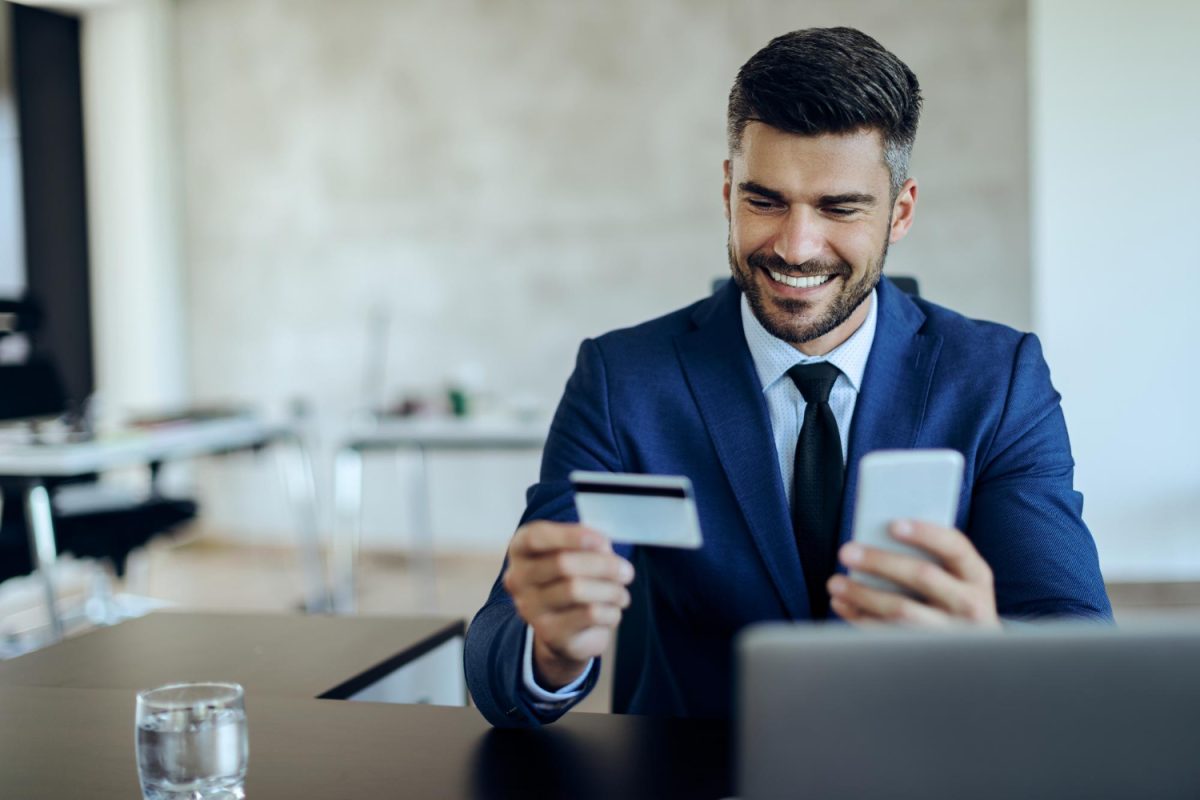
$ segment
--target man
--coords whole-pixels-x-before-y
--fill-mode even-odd
[[[998,626],[1000,619],[1071,615],[1106,619],[1111,616],[1091,535],[1083,523],[1064,420],[1036,337],[962,316],[902,293],[880,275],[889,245],[903,238],[913,223],[918,192],[906,171],[921,108],[918,80],[902,62],[861,31],[837,28],[802,30],[775,39],[741,68],[730,95],[724,193],[733,281],[711,297],[662,318],[584,342],[550,431],[541,471],[499,580],[468,632],[465,661],[468,684],[480,711],[496,725],[531,725],[555,720],[594,686],[603,653],[632,598],[629,589],[637,562],[641,638],[620,654],[629,691],[621,711],[686,716],[728,716],[732,694],[732,639],[750,622],[784,619]],[[859,459],[872,449],[950,447],[966,456],[964,487],[955,530],[901,519],[891,534],[936,556],[937,564],[848,543]],[[604,537],[577,524],[568,474],[573,469],[688,475],[694,485],[705,541],[699,550],[612,548]],[[883,576],[911,590],[912,596],[872,589],[846,577],[847,567]]]

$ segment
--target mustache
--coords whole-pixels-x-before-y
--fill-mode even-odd
[[[791,264],[777,255],[758,252],[748,256],[746,260],[749,267],[766,269],[779,273],[795,276],[823,275],[828,274],[847,276],[851,275],[852,269],[848,262],[842,261],[832,261],[810,260],[797,265]]]

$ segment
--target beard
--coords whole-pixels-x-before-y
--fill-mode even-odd
[[[889,244],[886,236],[878,257],[871,262],[858,280],[851,282],[853,267],[843,260],[827,261],[811,260],[799,265],[792,265],[774,254],[754,253],[747,257],[744,269],[738,261],[729,242],[727,248],[733,280],[745,295],[756,318],[771,335],[792,345],[804,344],[826,335],[845,322],[873,291],[880,279]],[[832,274],[841,278],[843,287],[823,311],[813,302],[799,299],[768,297],[754,273],[763,269],[796,276]]]

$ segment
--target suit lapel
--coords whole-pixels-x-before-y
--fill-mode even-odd
[[[878,285],[877,296],[879,304],[875,336],[855,408],[848,445],[846,485],[843,500],[840,542],[848,541],[851,533],[859,460],[870,451],[881,449],[906,449],[914,447],[920,432],[934,370],[942,342],[940,336],[919,333],[926,316],[912,300],[884,278]]]
[[[794,619],[810,618],[806,587],[793,534],[765,401],[740,322],[740,294],[731,283],[698,308],[693,317],[696,329],[677,338],[676,347],[687,380],[748,527],[785,608]],[[878,314],[875,335],[851,425],[839,541],[848,541],[851,531],[859,462],[866,453],[880,449],[907,449],[916,445],[942,340],[939,336],[919,333],[926,317],[913,301],[884,278],[877,287]]]
[[[676,338],[676,348],[687,380],[722,465],[756,545],[789,616],[802,619],[810,616],[807,594],[794,537],[763,392],[745,340],[740,317],[740,294],[731,282],[700,307],[692,318],[698,328]]]

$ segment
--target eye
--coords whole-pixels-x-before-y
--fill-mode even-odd
[[[746,201],[753,209],[760,211],[771,211],[780,208],[782,205],[774,201],[758,198],[747,198]]]
[[[859,209],[838,206],[824,208],[824,213],[837,218],[847,218],[856,214]]]

